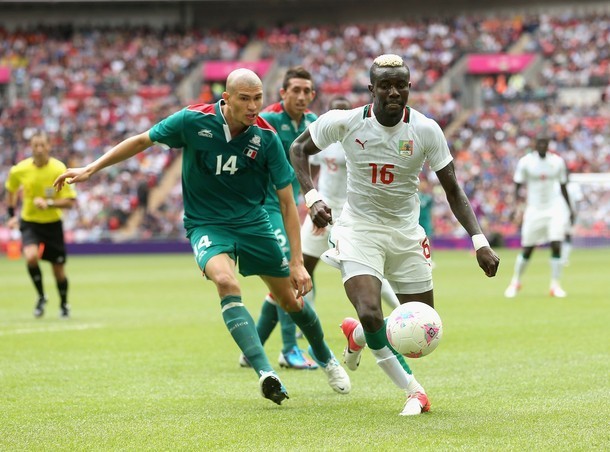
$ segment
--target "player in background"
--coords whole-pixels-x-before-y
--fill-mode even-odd
[[[275,128],[280,139],[287,158],[290,163],[289,152],[290,146],[296,137],[305,130],[307,126],[318,117],[307,108],[316,97],[311,74],[301,66],[289,68],[285,73],[280,91],[281,100],[266,107],[259,115]],[[271,293],[268,293],[263,302],[259,318],[257,322],[257,329],[261,342],[265,344],[278,322],[280,323],[282,342],[282,349],[279,355],[278,362],[281,367],[310,370],[317,369],[318,365],[305,354],[297,345],[296,326],[293,320],[278,304]],[[291,257],[291,250],[282,218],[278,197],[271,181],[264,206],[269,215],[273,230],[287,258]],[[296,178],[292,180],[293,193],[297,204],[300,187]],[[239,357],[239,362],[242,367],[250,367],[250,364],[243,354]]]
[[[569,259],[573,248],[572,239],[573,231],[576,220],[577,212],[579,203],[584,199],[584,194],[580,184],[573,181],[568,181],[566,188],[567,190],[569,199],[574,213],[573,217],[570,216],[570,206],[566,203],[564,203],[565,212],[564,213],[566,224],[566,233],[561,248],[561,259],[564,266],[569,266]],[[560,190],[560,185],[558,185],[558,186]]]
[[[254,322],[243,301],[240,285],[235,273],[237,261],[242,276],[259,275],[276,299],[301,329],[318,357],[333,390],[346,394],[351,388],[349,378],[327,345],[318,316],[301,297],[311,289],[311,279],[303,265],[300,240],[300,222],[291,185],[294,174],[276,133],[270,125],[259,116],[263,100],[262,81],[253,71],[238,68],[229,74],[221,100],[214,104],[202,104],[189,106],[164,119],[145,132],[124,140],[94,162],[82,168],[69,169],[56,180],[55,185],[60,190],[66,183],[83,182],[102,169],[132,157],[157,143],[171,148],[183,148],[182,185],[184,204],[184,225],[198,265],[204,276],[215,284],[219,296],[222,316],[227,328],[257,374],[262,395],[278,404],[288,397],[287,391],[268,360],[256,330]],[[289,263],[284,255],[270,225],[268,212],[263,208],[270,178],[275,185],[289,243],[294,252]]]
[[[65,271],[66,255],[62,217],[62,209],[71,209],[76,203],[76,191],[70,186],[56,192],[53,186],[55,179],[65,171],[66,167],[61,161],[50,156],[51,144],[49,137],[44,131],[35,131],[30,139],[32,156],[23,160],[12,167],[5,183],[9,218],[7,224],[10,229],[20,228],[24,256],[28,272],[37,292],[38,296],[33,315],[38,318],[44,315],[47,298],[44,291],[43,277],[39,264],[40,259],[51,262],[53,272],[60,298],[60,318],[70,318],[70,307],[68,303],[68,279]],[[16,215],[20,188],[22,192],[22,207],[19,220]]]
[[[419,224],[419,199],[417,193],[419,175],[426,160],[439,179],[454,214],[472,238],[478,263],[488,277],[496,276],[499,259],[484,236],[468,200],[457,181],[447,142],[439,125],[407,105],[410,88],[410,72],[399,55],[386,54],[376,58],[370,68],[370,91],[373,97],[373,104],[345,111],[332,110],[320,116],[291,146],[292,163],[300,182],[314,224],[321,229],[334,221],[333,213],[314,187],[307,158],[339,140],[346,152],[347,172],[347,199],[342,214],[334,223],[331,234],[340,264],[345,291],[360,320],[342,324],[351,352],[359,353],[366,344],[389,379],[407,394],[401,415],[416,415],[429,410],[430,404],[424,389],[416,380],[404,357],[394,350],[388,342],[380,296],[382,279],[386,277],[401,302],[418,301],[434,306],[433,289],[429,247],[423,228]]]
[[[561,245],[566,233],[566,216],[564,202],[568,205],[570,223],[573,223],[574,217],[566,185],[568,181],[567,169],[564,161],[559,155],[548,152],[550,138],[545,134],[540,134],[535,141],[535,151],[529,153],[519,159],[513,178],[515,185],[515,199],[518,204],[522,201],[522,187],[527,186],[527,197],[521,230],[521,241],[522,251],[516,258],[512,279],[504,294],[506,298],[514,298],[521,288],[521,280],[536,246],[549,243],[551,248],[551,267],[550,296],[562,298],[567,295],[560,285],[560,277],[562,268]],[[560,185],[560,192],[556,189]]]

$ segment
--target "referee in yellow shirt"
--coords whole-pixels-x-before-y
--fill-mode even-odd
[[[72,185],[65,185],[58,193],[53,186],[54,180],[66,170],[66,166],[60,161],[50,156],[51,144],[46,132],[37,131],[32,136],[30,141],[32,156],[23,160],[12,167],[5,185],[9,218],[7,226],[13,229],[19,227],[22,236],[23,252],[29,274],[38,293],[38,298],[34,311],[35,318],[43,316],[47,299],[44,291],[42,275],[39,265],[40,259],[51,262],[60,298],[60,317],[69,319],[70,311],[68,303],[68,280],[65,273],[66,252],[65,248],[61,209],[73,208],[76,201],[76,192]],[[15,215],[20,192],[22,203],[20,219]]]

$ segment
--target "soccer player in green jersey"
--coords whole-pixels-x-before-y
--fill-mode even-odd
[[[44,131],[36,131],[30,139],[32,156],[21,161],[11,168],[5,184],[9,217],[7,225],[10,229],[20,228],[24,256],[29,274],[36,289],[38,297],[34,311],[34,317],[43,317],[47,298],[44,292],[43,279],[39,263],[40,258],[51,263],[60,299],[60,318],[68,318],[70,314],[68,302],[68,280],[65,272],[66,254],[62,218],[62,209],[70,209],[75,205],[76,192],[70,185],[57,193],[53,188],[53,181],[67,169],[62,162],[50,156],[51,146],[50,139]],[[23,202],[19,220],[16,215],[16,209],[21,189]]]
[[[60,190],[64,184],[85,181],[99,170],[134,156],[156,143],[170,147],[183,148],[182,185],[184,204],[184,225],[199,267],[205,277],[214,283],[218,292],[223,319],[233,338],[257,374],[263,396],[278,404],[288,397],[287,392],[268,360],[256,330],[253,319],[243,303],[241,291],[235,272],[237,264],[242,275],[259,275],[282,307],[302,330],[327,375],[330,386],[338,393],[348,393],[351,387],[349,378],[327,346],[318,316],[303,300],[302,296],[312,289],[311,278],[304,268],[300,242],[300,224],[291,184],[294,174],[275,131],[266,121],[259,117],[263,96],[262,82],[254,72],[246,69],[237,69],[229,74],[222,99],[215,104],[191,105],[156,124],[148,131],[124,140],[94,162],[82,168],[69,169],[55,181],[55,185]],[[271,228],[267,212],[263,207],[270,179],[276,188],[289,243],[294,252],[288,262]]]
[[[285,73],[280,91],[281,101],[269,105],[261,112],[261,116],[274,127],[280,139],[286,156],[289,162],[289,150],[292,143],[318,116],[308,109],[315,96],[315,92],[311,74],[301,66],[290,68]],[[266,342],[278,322],[280,323],[283,346],[278,361],[281,367],[300,369],[315,369],[319,366],[304,354],[297,344],[295,323],[290,316],[277,304],[271,292],[264,299],[257,325],[257,330],[262,343]],[[271,180],[264,205],[265,209],[268,212],[272,228],[287,258],[291,258],[291,251],[283,221],[278,196]],[[295,176],[292,181],[293,194],[297,203],[300,186]],[[242,353],[239,362],[242,367],[249,367],[250,364]]]

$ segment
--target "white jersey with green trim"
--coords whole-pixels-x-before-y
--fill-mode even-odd
[[[343,211],[367,221],[388,224],[400,224],[404,227],[417,227],[419,217],[419,198],[417,194],[419,183],[419,175],[426,159],[433,171],[438,171],[450,163],[452,159],[445,137],[439,125],[433,120],[409,107],[405,108],[402,120],[394,126],[388,127],[381,125],[374,116],[372,104],[350,110],[332,110],[320,116],[309,128],[312,139],[318,148],[323,149],[337,141],[341,142],[345,152],[347,164],[347,201]]]
[[[527,184],[527,207],[539,210],[561,208],[563,202],[563,197],[560,192],[556,188],[557,184],[566,184],[568,180],[566,166],[564,161],[560,156],[547,152],[543,159],[537,151],[533,151],[524,156],[518,161],[514,176],[514,183]]]

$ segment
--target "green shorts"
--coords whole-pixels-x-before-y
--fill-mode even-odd
[[[268,211],[269,219],[271,226],[273,232],[283,252],[289,261],[291,257],[289,244],[284,224],[282,215],[280,212],[272,211]]]
[[[290,273],[288,262],[271,228],[270,223],[266,221],[237,227],[226,225],[215,225],[194,227],[187,230],[187,237],[190,241],[198,265],[203,272],[208,261],[213,257],[220,254],[227,254],[238,264],[239,272],[242,276],[263,275],[275,277],[288,277]]]

